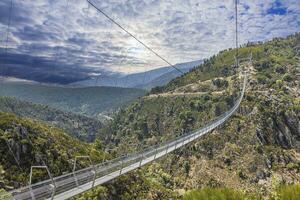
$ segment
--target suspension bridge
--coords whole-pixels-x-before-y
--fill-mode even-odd
[[[15,190],[11,191],[0,198],[16,200],[43,199],[67,199],[107,182],[120,176],[143,166],[162,157],[163,156],[172,152],[212,131],[227,121],[238,109],[245,93],[247,81],[247,74],[243,73],[244,78],[242,89],[239,97],[232,108],[214,120],[208,123],[200,129],[176,138],[165,143],[150,147],[141,151],[114,159],[97,165],[92,165],[89,167],[60,176],[52,178],[49,172],[50,179]]]
[[[163,143],[149,147],[140,151],[117,158],[95,165],[92,164],[92,162],[88,156],[82,156],[79,158],[89,159],[91,165],[85,169],[76,170],[76,158],[73,170],[72,172],[56,177],[52,177],[50,171],[46,165],[42,166],[32,166],[31,168],[29,186],[24,187],[0,194],[0,199],[21,200],[27,200],[32,199],[36,200],[43,199],[67,199],[89,190],[99,185],[106,183],[115,178],[139,168],[160,158],[194,141],[225,123],[238,109],[243,99],[246,90],[247,80],[247,71],[242,72],[243,82],[239,97],[232,108],[204,126],[194,131],[185,134]],[[92,0],[87,0],[88,3],[104,16],[151,52],[176,70],[182,73],[184,73],[140,40],[134,35],[95,5]],[[46,170],[50,179],[33,184],[31,181],[32,175],[32,171],[36,168],[41,168]],[[236,57],[235,59],[236,65],[238,68],[240,60],[238,54],[238,43],[237,20],[237,0],[235,0],[236,22]],[[9,19],[8,30],[11,23]],[[250,63],[252,60],[252,55],[249,59]]]

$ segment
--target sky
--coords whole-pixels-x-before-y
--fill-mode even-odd
[[[40,79],[49,82],[72,82],[103,74],[114,72],[131,73],[145,71],[167,65],[106,18],[94,8],[90,6],[86,0],[1,0],[0,5],[0,75],[7,75],[36,80]],[[89,0],[167,60],[173,64],[187,62],[207,58],[223,49],[234,47],[235,43],[235,23],[234,0],[93,0]],[[270,40],[275,37],[283,37],[300,31],[300,4],[298,0],[273,1],[269,0],[238,0],[238,19],[239,43]]]

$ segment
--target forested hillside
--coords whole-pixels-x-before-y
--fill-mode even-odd
[[[61,175],[66,172],[71,172],[75,156],[89,155],[94,162],[100,162],[100,160],[109,158],[107,154],[102,151],[102,147],[96,144],[90,144],[82,142],[69,136],[60,129],[46,125],[42,123],[28,119],[20,118],[12,114],[0,112],[0,189],[10,190],[11,189],[20,187],[28,184],[29,178],[30,167],[35,165],[47,165],[53,176]],[[34,181],[43,180],[50,178],[42,171],[37,171],[34,175]],[[78,168],[89,165],[89,163],[85,161],[79,163]]]
[[[15,98],[9,97],[0,97],[0,112],[7,112],[16,114],[17,116],[30,118],[38,120],[49,123],[51,125],[61,128],[66,131],[69,135],[85,141],[90,142],[94,141],[95,137],[100,129],[103,125],[99,120],[90,118],[82,115],[78,115],[73,113],[68,112],[64,112],[60,110],[52,108],[48,106],[38,104],[34,104],[29,102],[19,100]],[[99,136],[104,140],[105,136]]]
[[[124,88],[110,87],[80,87],[76,88],[50,85],[30,84],[14,82],[2,82],[0,88],[0,95],[3,96],[15,97],[19,99],[34,103],[40,104],[47,105],[53,108],[59,109],[68,112],[72,112],[78,114],[84,115],[95,118],[102,119],[101,113],[106,111],[107,112],[115,111],[115,110],[140,96],[144,95],[146,91],[139,89]]]
[[[111,122],[102,127],[99,132],[99,140],[94,144],[83,143],[71,138],[60,130],[28,119],[22,119],[10,114],[0,113],[1,155],[1,184],[1,188],[8,189],[25,183],[29,168],[33,164],[41,162],[40,153],[55,175],[68,171],[72,164],[71,159],[76,155],[90,155],[95,163],[110,156],[102,152],[103,146],[114,149],[114,156],[135,151],[147,146],[153,145],[191,131],[220,115],[231,107],[240,94],[242,77],[240,72],[246,69],[248,73],[248,81],[247,90],[239,111],[222,126],[198,140],[144,167],[78,196],[73,199],[196,199],[200,196],[204,197],[214,195],[220,196],[231,195],[232,199],[283,199],[289,194],[293,200],[298,194],[299,185],[293,185],[300,182],[300,110],[299,87],[300,62],[297,47],[300,43],[300,33],[284,38],[277,38],[266,43],[248,44],[239,49],[239,58],[246,58],[252,54],[252,62],[246,59],[240,62],[239,68],[236,67],[234,58],[236,51],[233,49],[225,50],[207,60],[201,65],[190,72],[175,79],[165,86],[155,88],[147,95],[142,97],[119,111]],[[9,147],[12,147],[14,154],[10,154]],[[17,161],[22,163],[21,168],[18,167]],[[28,135],[34,145],[29,143]],[[101,135],[110,136],[103,139]]]
[[[239,49],[239,58],[245,58],[252,53],[253,58],[251,63],[242,60],[239,67],[249,70],[249,79],[246,95],[238,112],[223,126],[193,143],[126,177],[120,178],[116,184],[108,184],[108,195],[117,195],[116,198],[127,199],[158,199],[178,198],[186,191],[197,188],[210,187],[227,187],[244,191],[250,194],[268,197],[278,187],[282,184],[288,184],[299,183],[300,179],[299,173],[300,113],[299,84],[300,62],[297,47],[300,43],[300,33],[283,39],[277,38],[269,42],[254,44],[249,44]],[[239,69],[235,68],[234,58],[235,49],[223,51],[207,60],[201,66],[182,76],[175,79],[165,86],[153,89],[151,93],[120,111],[113,122],[102,129],[103,133],[107,132],[112,135],[110,142],[118,146],[118,151],[122,152],[135,150],[145,146],[149,146],[192,130],[200,126],[219,115],[232,106],[239,93],[240,85]],[[118,192],[111,194],[111,187],[115,187]]]

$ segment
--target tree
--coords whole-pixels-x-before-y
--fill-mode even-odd
[[[189,173],[191,167],[188,161],[185,161],[184,164],[184,171],[186,175],[187,177]]]

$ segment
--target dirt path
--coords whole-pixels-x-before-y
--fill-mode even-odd
[[[144,97],[142,97],[146,99],[162,97],[167,97],[184,96],[190,96],[188,97],[199,96],[204,95],[210,93],[208,92],[185,92],[187,93],[180,92],[182,93],[176,92],[171,93],[167,92],[169,93],[152,94]],[[219,95],[223,94],[224,91],[216,91],[211,93],[214,95]]]

